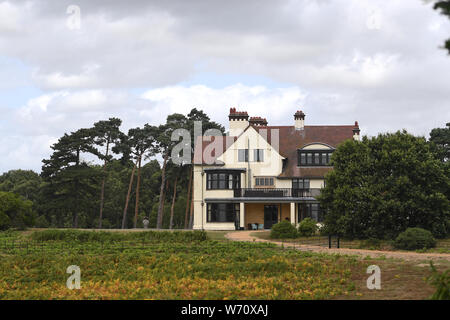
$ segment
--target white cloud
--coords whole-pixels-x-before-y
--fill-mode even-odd
[[[262,86],[246,86],[242,84],[238,84],[219,89],[210,88],[204,85],[197,85],[189,87],[175,86],[150,90],[144,93],[142,97],[152,102],[154,109],[148,110],[142,110],[141,115],[150,116],[155,113],[155,110],[165,110],[164,115],[175,112],[187,113],[194,107],[204,110],[214,120],[223,124],[227,124],[228,115],[230,106],[247,111],[252,116],[257,116],[266,117],[269,123],[277,124],[281,122],[290,125],[292,121],[291,117],[284,119],[285,114],[294,113],[297,107],[302,105],[307,95],[297,87],[279,88],[272,89]],[[161,116],[160,120],[163,121],[165,117]]]
[[[31,168],[35,170],[40,170],[42,159],[50,156],[51,152],[50,145],[65,133],[71,132],[81,128],[92,126],[94,122],[112,117],[118,117],[123,120],[122,130],[126,132],[131,127],[141,126],[146,123],[158,125],[164,122],[168,114],[179,112],[186,114],[194,107],[204,110],[211,118],[227,127],[227,118],[230,106],[248,111],[251,116],[258,116],[267,117],[268,123],[290,125],[294,122],[292,116],[286,119],[282,115],[294,113],[298,106],[302,105],[306,96],[300,89],[295,87],[270,89],[263,86],[247,86],[238,84],[220,89],[215,89],[202,85],[186,87],[180,86],[174,86],[148,90],[139,97],[122,92],[102,90],[59,91],[32,99],[24,106],[12,112],[9,125],[14,134],[10,134],[3,138],[1,151],[6,156],[0,159],[0,171],[16,168]]]
[[[8,2],[1,2],[0,5],[0,34],[3,32],[12,32],[16,31],[19,27],[20,17],[20,13],[19,9]]]
[[[250,114],[266,117],[270,124],[291,124],[293,110],[303,106],[308,124],[346,124],[358,120],[364,133],[372,134],[406,128],[414,133],[426,135],[432,128],[445,125],[450,117],[449,107],[450,59],[440,47],[449,36],[450,21],[422,1],[347,0],[323,1],[305,0],[301,1],[241,0],[218,1],[186,0],[161,1],[133,0],[128,2],[113,0],[107,2],[78,0],[76,4],[81,8],[81,27],[78,31],[67,28],[67,7],[73,3],[69,0],[53,1],[0,1],[0,56],[19,61],[32,71],[29,79],[44,93],[19,108],[2,115],[7,118],[2,133],[8,147],[28,153],[20,148],[36,142],[41,144],[66,132],[91,125],[94,121],[114,116],[122,118],[126,127],[141,125],[146,122],[162,123],[169,112],[187,112],[193,107],[204,109],[214,120],[225,124],[229,107],[245,108]],[[197,85],[180,86],[201,73],[215,77],[239,75],[270,80],[274,85],[270,87],[247,84],[239,79],[225,87],[215,88],[207,78]],[[9,157],[1,160],[0,170],[28,161],[30,167],[36,168],[35,162],[43,153],[30,145],[29,152],[40,154],[13,161],[20,154],[8,149]],[[0,80],[2,89],[11,87],[15,67],[9,67]],[[146,92],[142,96],[133,93],[137,90]],[[26,83],[21,75],[19,83]]]

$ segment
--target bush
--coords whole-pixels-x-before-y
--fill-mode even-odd
[[[401,233],[397,237],[394,242],[394,247],[399,249],[410,250],[424,249],[428,248],[435,247],[436,241],[433,237],[432,233],[430,231],[420,228],[408,228],[407,230]]]
[[[298,232],[300,236],[311,236],[315,234],[318,228],[317,225],[316,221],[310,218],[304,218],[300,223],[298,227]]]
[[[24,229],[29,226],[33,225],[34,215],[32,209],[32,202],[24,199],[20,196],[12,193],[0,191],[0,230],[6,230],[12,228]]]
[[[430,264],[432,275],[427,278],[427,281],[431,284],[436,287],[436,291],[429,299],[436,300],[450,300],[450,270],[446,270],[442,273],[438,272],[432,262],[430,260]]]
[[[34,226],[38,228],[48,228],[49,226],[49,224],[45,216],[43,215],[42,215],[35,219],[35,221]]]
[[[278,239],[295,238],[297,237],[297,231],[294,225],[290,222],[286,220],[284,220],[272,226],[270,237],[274,239]]]
[[[31,239],[38,241],[63,241],[86,242],[94,241],[103,242],[126,241],[144,241],[183,242],[204,241],[208,239],[205,231],[162,231],[125,232],[90,231],[70,230],[61,230],[49,229],[51,230],[37,231],[31,234]]]

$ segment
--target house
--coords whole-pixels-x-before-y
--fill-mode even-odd
[[[353,125],[305,125],[305,114],[298,110],[294,115],[293,124],[289,126],[270,126],[265,118],[257,117],[249,117],[247,112],[231,108],[229,116],[229,133],[225,136],[205,136],[197,138],[194,154],[194,185],[193,195],[194,217],[193,228],[208,230],[270,229],[272,225],[282,220],[288,220],[297,225],[303,218],[310,217],[319,222],[324,218],[316,198],[324,184],[324,176],[331,170],[330,161],[333,152],[339,143],[347,139],[360,139],[360,130],[357,122]]]

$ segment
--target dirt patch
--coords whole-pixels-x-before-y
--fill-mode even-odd
[[[450,254],[440,253],[421,253],[415,252],[393,251],[370,250],[364,249],[351,249],[343,248],[339,249],[335,248],[331,248],[331,249],[324,247],[309,245],[302,245],[286,242],[275,241],[267,239],[263,239],[256,237],[257,233],[265,231],[236,231],[227,233],[225,237],[234,241],[245,241],[268,242],[287,247],[294,247],[299,250],[333,254],[356,255],[363,258],[375,258],[398,259],[410,261],[443,261],[450,262]]]

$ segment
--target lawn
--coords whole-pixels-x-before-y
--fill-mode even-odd
[[[383,259],[360,259],[355,257],[313,253],[283,249],[267,243],[247,243],[212,240],[201,232],[154,232],[150,231],[126,233],[68,231],[0,232],[0,299],[362,299],[427,299],[435,290],[423,280],[431,273],[427,265]],[[379,265],[382,271],[382,290],[369,290],[366,286],[366,268],[372,264]],[[81,270],[81,290],[69,290],[66,286],[67,275],[66,270],[69,265],[78,265]],[[224,234],[216,233],[215,237],[220,239]],[[441,269],[449,267],[441,265]]]

